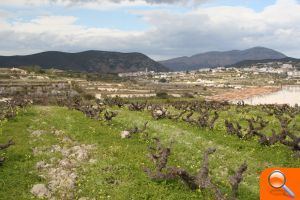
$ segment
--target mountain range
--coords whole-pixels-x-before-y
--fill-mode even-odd
[[[68,70],[89,72],[106,73],[117,73],[128,72],[143,71],[147,69],[153,71],[159,72],[164,71],[168,71],[168,68],[157,62],[151,59],[145,55],[140,53],[121,53],[117,52],[97,51],[88,51],[76,53],[70,53],[54,51],[49,51],[31,55],[19,56],[0,56],[0,67],[17,67],[37,65],[44,69],[55,68],[55,69]]]
[[[260,47],[255,47],[250,49],[242,50],[237,50],[227,51],[223,52],[217,51],[208,52],[194,55],[190,57],[181,57],[170,59],[171,60],[160,61],[161,64],[167,67],[171,70],[177,71],[194,70],[202,68],[207,68],[231,66],[235,64],[243,61],[260,60],[267,60],[280,59],[287,58],[287,56],[277,51],[268,48]]]
[[[157,62],[143,54],[139,53],[126,53],[102,51],[97,51],[93,50],[76,53],[70,53],[55,51],[51,51],[34,54],[21,56],[0,56],[0,67],[7,67],[38,66],[44,69],[48,69],[52,68],[66,70],[102,73],[118,73],[142,71],[146,70],[159,72],[172,71],[177,71],[194,70],[202,68],[211,68],[223,66],[226,67],[233,66],[240,67],[263,61],[265,62],[276,61],[292,61],[299,60],[288,57],[282,53],[274,50],[262,47],[255,47],[244,50],[236,50],[221,52],[219,51],[215,51],[198,54],[190,57],[181,57],[163,61]]]

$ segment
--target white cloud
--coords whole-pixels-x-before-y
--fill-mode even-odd
[[[139,15],[152,27],[145,31],[125,31],[116,29],[94,28],[90,28],[77,23],[78,18],[71,16],[41,16],[28,22],[24,21],[16,21],[12,22],[4,19],[0,21],[0,37],[5,39],[0,41],[0,54],[23,54],[48,50],[78,51],[92,49],[120,51],[139,51],[157,59],[163,59],[171,57],[186,55],[190,55],[210,50],[220,50],[243,49],[255,46],[264,46],[276,49],[282,51],[288,55],[293,56],[300,57],[300,52],[299,48],[300,40],[300,6],[298,2],[294,0],[279,0],[275,5],[269,6],[259,12],[243,7],[222,7],[198,8],[185,13],[178,13],[165,10],[131,11]]]
[[[120,48],[120,49],[124,49],[124,41],[131,37],[138,37],[138,35],[142,33],[131,31],[127,32],[111,29],[89,28],[75,24],[77,18],[70,16],[45,16],[26,22],[18,22],[12,23],[5,27],[0,24],[0,37],[5,39],[0,41],[1,48],[0,53],[5,54],[11,54],[11,52],[19,53],[23,54],[27,48],[29,53],[47,50],[54,50],[77,51],[84,49],[107,49],[112,50]]]
[[[175,4],[192,6],[193,5],[197,5],[207,1],[209,0],[10,0],[8,1],[2,1],[1,0],[0,5],[35,5],[33,6],[52,4],[62,5],[69,6],[88,6],[88,7],[92,5],[95,6],[110,6],[114,5],[129,6],[141,5],[154,4]]]
[[[153,39],[157,43],[161,44],[162,49],[166,49],[170,55],[190,55],[194,53],[210,50],[218,50],[241,49],[256,46],[264,46],[274,48],[282,51],[292,56],[296,56],[300,57],[300,51],[297,45],[300,41],[300,6],[297,1],[289,0],[282,0],[273,5],[268,7],[261,12],[257,12],[251,9],[242,7],[225,7],[199,8],[188,13],[182,14],[175,14],[171,12],[157,11],[147,11],[143,13],[144,17],[155,29],[150,35],[156,35]]]
[[[4,19],[5,18],[9,15],[6,11],[0,10],[0,19]]]

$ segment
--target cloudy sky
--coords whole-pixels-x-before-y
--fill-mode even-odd
[[[157,60],[161,60],[174,57],[197,54],[203,52],[215,50],[221,50],[244,49],[256,46],[262,46],[281,51],[287,55],[300,58],[300,2],[296,0],[0,0],[0,55],[19,55],[35,53],[43,51],[56,50],[71,52],[76,52],[90,49],[127,52],[141,52]]]

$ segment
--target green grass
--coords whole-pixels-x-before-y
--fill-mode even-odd
[[[243,141],[234,136],[227,136],[223,125],[225,118],[240,121],[244,116],[266,115],[256,109],[250,109],[250,112],[238,112],[233,108],[221,114],[214,131],[199,128],[180,121],[176,122],[167,119],[155,121],[148,112],[135,112],[124,109],[113,108],[119,111],[119,115],[109,124],[86,118],[83,114],[77,111],[71,111],[65,108],[35,106],[21,112],[15,119],[9,121],[2,126],[2,133],[0,137],[0,143],[6,142],[10,138],[14,139],[16,145],[0,153],[0,155],[6,154],[7,160],[0,168],[0,197],[7,199],[34,199],[29,190],[35,184],[45,182],[38,174],[35,168],[37,161],[50,159],[48,155],[33,156],[31,148],[50,146],[59,142],[52,134],[43,134],[41,142],[35,142],[30,135],[32,130],[44,130],[50,133],[54,129],[62,130],[71,138],[85,144],[95,144],[97,148],[93,153],[92,157],[98,161],[94,164],[85,166],[79,169],[79,176],[76,193],[76,198],[85,197],[100,199],[212,199],[210,192],[192,191],[179,181],[167,181],[159,182],[151,181],[142,170],[143,166],[153,166],[147,157],[147,146],[151,143],[138,136],[128,139],[120,139],[120,132],[135,125],[141,126],[145,121],[149,121],[149,127],[147,131],[152,137],[156,136],[160,138],[164,144],[168,145],[173,142],[172,147],[172,154],[169,161],[169,165],[180,166],[195,174],[200,167],[203,151],[209,147],[216,147],[218,151],[210,157],[211,176],[214,182],[218,184],[224,193],[228,193],[230,189],[228,178],[237,167],[246,160],[249,165],[239,192],[239,199],[259,199],[259,175],[262,170],[268,167],[300,167],[300,160],[293,157],[291,150],[281,144],[271,147],[263,147],[255,140]],[[268,116],[271,121],[270,127],[278,128],[278,121]],[[298,123],[300,118],[296,117]]]

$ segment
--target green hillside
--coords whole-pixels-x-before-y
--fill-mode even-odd
[[[0,197],[7,199],[30,199],[34,198],[30,191],[35,184],[42,183],[46,184],[57,179],[50,176],[49,169],[54,168],[59,169],[58,161],[64,157],[53,149],[58,146],[67,149],[71,149],[75,146],[85,147],[87,158],[80,159],[76,158],[77,165],[71,169],[77,174],[76,182],[72,187],[62,186],[55,189],[55,196],[59,198],[71,198],[65,195],[74,194],[73,198],[78,199],[85,197],[89,199],[200,199],[213,199],[211,191],[190,190],[181,180],[165,181],[152,181],[143,171],[143,167],[153,168],[153,164],[147,156],[148,152],[148,146],[153,143],[149,138],[158,137],[165,146],[171,145],[171,155],[169,159],[169,165],[181,167],[192,173],[196,173],[201,165],[203,153],[208,147],[216,147],[216,152],[210,156],[209,169],[213,182],[217,184],[223,194],[230,194],[229,177],[245,160],[249,166],[239,190],[239,199],[258,199],[259,193],[259,174],[264,168],[277,166],[286,167],[293,167],[300,166],[300,160],[294,158],[293,152],[285,146],[279,144],[269,147],[261,146],[256,139],[242,140],[235,136],[227,135],[224,126],[225,119],[238,121],[245,117],[260,115],[270,120],[270,127],[266,129],[266,133],[272,128],[278,128],[279,124],[274,117],[270,117],[258,109],[251,109],[249,113],[238,112],[234,106],[230,110],[220,112],[220,117],[217,121],[214,130],[204,129],[192,126],[182,121],[176,122],[168,119],[154,120],[148,111],[140,112],[130,111],[126,108],[110,107],[120,114],[110,122],[99,121],[87,118],[81,112],[60,107],[42,106],[32,106],[19,112],[17,117],[7,122],[2,122],[0,138],[0,143],[5,143],[8,139],[13,138],[15,145],[5,150],[0,152],[0,156],[6,157],[4,164],[0,168]],[[148,139],[139,134],[127,139],[121,139],[120,132],[134,126],[142,126],[146,121],[150,121],[146,131],[149,135]],[[53,165],[48,167],[36,164],[42,161]],[[293,123],[300,123],[300,118],[298,114]]]

